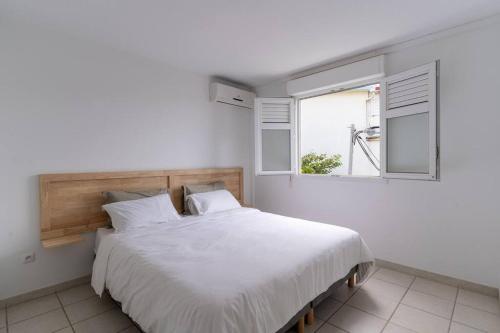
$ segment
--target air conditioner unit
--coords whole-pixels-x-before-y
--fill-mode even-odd
[[[210,100],[246,108],[253,109],[254,105],[254,100],[256,96],[253,92],[237,88],[227,85],[220,83],[214,82],[210,84]]]

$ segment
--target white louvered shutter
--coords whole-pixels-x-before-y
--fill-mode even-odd
[[[417,179],[434,180],[438,179],[437,115],[437,61],[423,66],[388,77],[382,81],[381,108],[381,136],[382,140],[381,167],[382,176],[386,178]]]
[[[257,175],[284,174],[291,174],[295,172],[296,156],[296,146],[294,100],[290,98],[257,98],[255,101],[255,166]]]

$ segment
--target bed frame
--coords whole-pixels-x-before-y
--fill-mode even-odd
[[[244,205],[243,168],[216,168],[148,171],[49,174],[40,175],[40,229],[42,245],[46,248],[51,248],[70,244],[83,240],[82,233],[93,232],[98,228],[110,225],[109,217],[102,209],[105,199],[104,192],[121,190],[130,191],[140,191],[162,189],[168,189],[175,207],[180,212],[184,210],[183,185],[194,184],[205,184],[223,180],[226,187],[242,205]],[[304,306],[278,333],[285,333],[295,325],[297,333],[305,333],[305,324],[313,324],[315,320],[314,315],[314,309],[319,303],[347,281],[349,287],[354,287],[357,269],[357,265],[343,278],[336,282],[326,291]]]
[[[283,333],[287,332],[295,326],[296,333],[305,333],[305,324],[310,325],[314,324],[315,320],[314,309],[324,300],[328,297],[332,295],[335,291],[347,282],[348,288],[353,288],[356,284],[356,274],[359,266],[354,266],[346,276],[332,284],[326,291],[319,295],[313,300],[309,303],[292,318],[284,327],[280,329],[277,333]]]

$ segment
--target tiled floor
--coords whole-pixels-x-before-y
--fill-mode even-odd
[[[89,285],[84,285],[46,296],[0,310],[0,333],[50,333],[54,332],[63,333],[115,333],[120,332],[127,333],[140,332],[133,324],[127,316],[123,314],[116,304],[108,297],[98,298]]]
[[[500,304],[498,299],[447,285],[397,272],[385,269],[379,269],[367,281],[353,289],[349,289],[345,286],[337,293],[328,298],[316,309],[317,326],[308,328],[307,332],[330,333],[442,333],[463,333],[500,332]]]
[[[457,333],[500,332],[500,307],[498,299],[465,290],[381,268],[364,284],[350,290],[345,284],[333,295],[325,300],[315,311],[317,319],[315,325],[306,327],[306,332],[333,333],[439,333],[443,332]],[[127,333],[140,332],[109,297],[99,299],[88,284],[0,310],[0,333],[47,333],[51,332],[68,333],[72,332],[81,333]]]

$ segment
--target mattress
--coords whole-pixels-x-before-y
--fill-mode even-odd
[[[255,209],[241,208],[202,216],[191,216],[178,221],[159,224],[147,229],[138,229],[123,233],[113,233],[101,238],[93,268],[92,285],[100,296],[106,287],[114,299],[121,302],[123,310],[147,332],[182,333],[276,332],[307,304],[330,287],[333,283],[342,278],[357,264],[364,268],[358,279],[363,280],[373,260],[369,250],[358,233],[346,228],[261,212]]]

